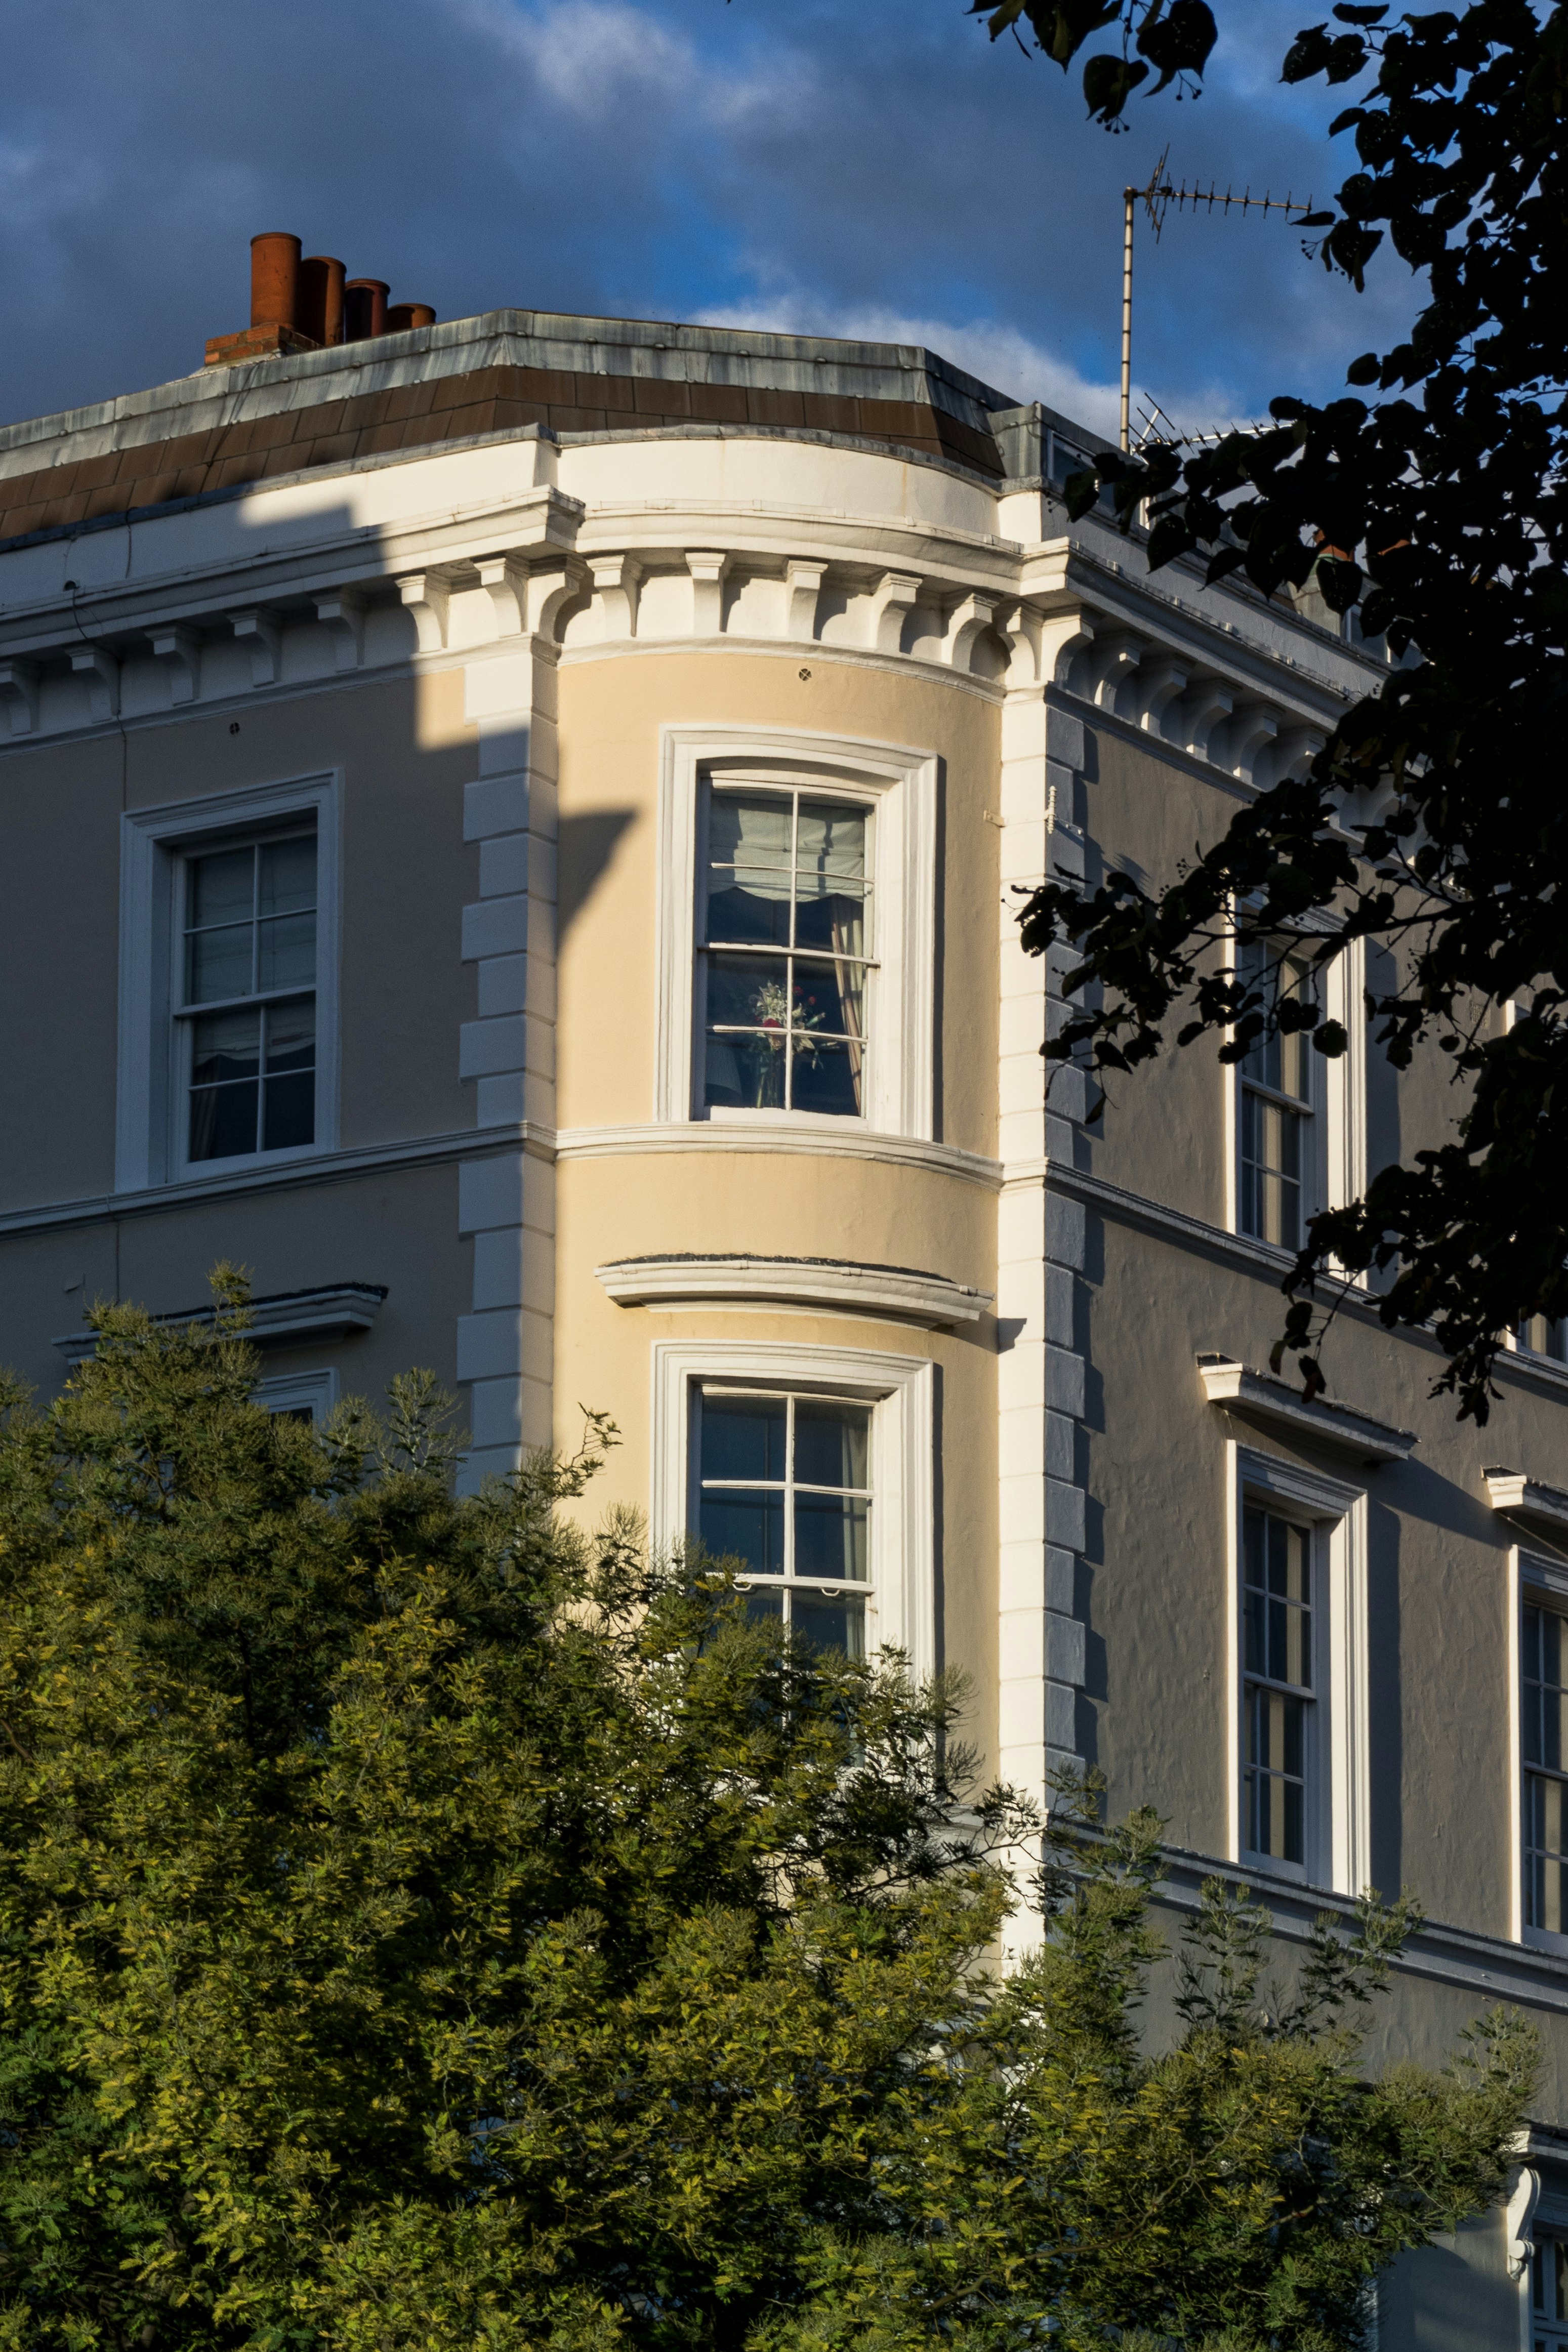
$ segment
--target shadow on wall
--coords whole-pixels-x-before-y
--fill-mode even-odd
[[[583,910],[612,863],[622,836],[633,822],[636,812],[629,808],[596,810],[560,818],[557,892],[557,923],[559,936],[563,940],[576,916]]]

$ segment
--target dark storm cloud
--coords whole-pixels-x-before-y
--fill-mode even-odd
[[[0,259],[7,336],[0,412],[16,418],[149,383],[199,365],[204,337],[246,323],[246,243],[255,229],[283,226],[450,317],[503,305],[662,316],[715,316],[928,338],[1015,394],[1100,407],[1115,371],[1121,184],[1144,177],[1167,137],[1177,173],[1305,191],[1331,182],[1320,100],[1279,90],[1276,63],[1294,27],[1295,0],[1229,0],[1230,36],[1200,104],[1135,107],[1130,135],[1112,139],[1085,122],[1075,90],[1047,63],[991,44],[952,0],[279,0],[264,12],[185,0],[60,0],[10,21],[0,120]],[[1170,223],[1162,247],[1140,246],[1138,377],[1180,411],[1256,411],[1273,391],[1336,386],[1346,358],[1388,333],[1410,299],[1398,275],[1361,301],[1300,258],[1295,234],[1276,220]]]

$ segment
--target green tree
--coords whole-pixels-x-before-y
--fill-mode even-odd
[[[158,1329],[132,1308],[99,1311],[100,1350],[46,1415],[9,1396],[0,1460],[0,2343],[39,2347],[647,2347],[647,2352],[879,2352],[957,2344],[1097,2346],[1117,2326],[1242,2351],[1353,2344],[1364,2280],[1384,2263],[1496,2196],[1532,2064],[1530,2034],[1508,2016],[1480,2026],[1448,2071],[1363,2077],[1355,2027],[1414,1917],[1368,1902],[1353,1937],[1326,1921],[1290,1985],[1264,1989],[1265,1917],[1215,1886],[1184,1952],[1174,2046],[1144,2052],[1136,2009],[1160,1947],[1149,1923],[1160,1823],[1143,1813],[1107,1833],[1065,1800],[1037,1886],[1045,1938],[1010,1974],[994,1966],[1026,1812],[1002,1791],[970,1792],[951,1689],[911,1690],[895,1658],[858,1664],[752,1626],[723,1576],[653,1566],[625,1519],[588,1538],[566,1518],[611,1433],[595,1423],[584,1453],[455,1501],[440,1401],[426,1377],[398,1381],[385,1422],[351,1405],[321,1431],[260,1410],[240,1287],[226,1277],[216,1328]]]
[[[1381,1276],[1384,1321],[1434,1327],[1461,1414],[1485,1421],[1501,1335],[1523,1317],[1568,1315],[1568,803],[1561,781],[1568,614],[1563,318],[1568,315],[1568,8],[1521,0],[1476,0],[1469,6],[1394,15],[1388,5],[1342,5],[1299,35],[1281,65],[1286,82],[1325,81],[1350,99],[1328,128],[1354,143],[1355,162],[1330,210],[1309,218],[1323,264],[1358,289],[1384,239],[1421,281],[1422,301],[1405,340],[1351,365],[1352,394],[1320,405],[1282,394],[1268,428],[1228,434],[1216,446],[1104,453],[1070,492],[1078,514],[1110,482],[1126,528],[1147,514],[1150,566],[1177,563],[1209,583],[1233,573],[1267,597],[1311,581],[1329,605],[1386,641],[1400,666],[1346,710],[1308,777],[1266,792],[1181,874],[1151,890],[1120,871],[1087,895],[1053,883],[1025,909],[1025,941],[1037,950],[1065,935],[1080,951],[1068,992],[1097,987],[1047,1049],[1104,1075],[1129,1070],[1166,1045],[1232,1032],[1220,1057],[1233,1061],[1280,1017],[1310,1026],[1319,1051],[1342,1054],[1344,1034],[1300,998],[1276,1003],[1267,977],[1249,982],[1232,950],[1238,937],[1294,948],[1318,967],[1358,937],[1389,950],[1367,1000],[1376,1035],[1397,1067],[1426,1043],[1451,1058],[1467,1107],[1452,1135],[1374,1174],[1363,1200],[1316,1217],[1291,1275],[1283,1339],[1315,1386],[1330,1265]],[[1216,34],[1204,0],[972,0],[996,35],[1026,29],[1063,68],[1088,45],[1082,81],[1090,111],[1114,127],[1136,89],[1199,81]]]

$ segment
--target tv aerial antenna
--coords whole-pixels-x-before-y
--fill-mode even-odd
[[[1268,190],[1262,197],[1253,197],[1248,186],[1238,195],[1229,184],[1222,194],[1213,180],[1205,192],[1198,184],[1174,186],[1167,177],[1168,143],[1144,188],[1123,188],[1124,214],[1121,373],[1120,446],[1124,453],[1131,450],[1131,335],[1135,207],[1142,203],[1156,243],[1160,241],[1168,209],[1216,212],[1227,216],[1233,210],[1244,215],[1250,211],[1292,213],[1300,215],[1298,226],[1318,226],[1311,218],[1312,200],[1310,195],[1304,206],[1290,195],[1276,200]]]

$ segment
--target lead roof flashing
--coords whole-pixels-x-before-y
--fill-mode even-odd
[[[0,475],[6,475],[331,401],[503,367],[900,402],[929,406],[985,433],[997,415],[1016,421],[1035,412],[924,348],[753,331],[504,310],[355,343],[201,371],[142,391],[0,427]],[[1072,426],[1075,437],[1093,441],[1082,427]]]

